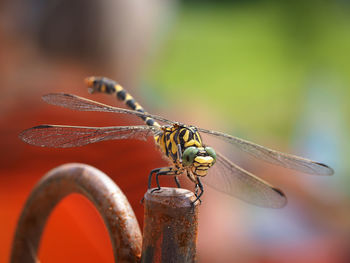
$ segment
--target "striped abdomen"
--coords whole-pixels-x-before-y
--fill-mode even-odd
[[[89,88],[90,93],[98,92],[110,94],[115,94],[117,98],[122,101],[131,109],[137,111],[146,113],[142,106],[134,100],[134,98],[120,85],[114,81],[110,79],[102,77],[87,77],[86,82]],[[147,117],[141,117],[147,125],[152,126],[156,126],[161,127],[153,118]]]

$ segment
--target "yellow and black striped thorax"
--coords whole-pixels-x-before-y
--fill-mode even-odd
[[[107,78],[101,77],[90,77],[85,80],[89,88],[89,92],[92,93],[96,92],[100,92],[108,94],[115,94],[118,99],[124,102],[127,106],[133,110],[140,112],[146,113],[143,107],[138,103],[135,100],[123,87],[114,81]],[[159,123],[152,118],[143,116],[141,117],[147,125],[160,127]]]
[[[161,127],[162,132],[155,136],[155,140],[164,154],[172,159],[175,164],[178,160],[178,145],[180,145],[181,151],[181,155],[185,149],[191,146],[198,147],[202,147],[202,140],[200,135],[196,127],[183,125],[175,124],[171,126],[165,126]]]

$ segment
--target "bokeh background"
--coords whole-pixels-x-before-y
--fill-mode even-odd
[[[277,210],[258,208],[234,199],[207,188],[200,210],[198,245],[199,262],[350,262],[350,165],[347,160],[349,155],[350,83],[350,5],[348,1],[313,0],[309,1],[243,0],[230,1],[120,0],[116,1],[70,0],[15,0],[0,2],[0,79],[1,83],[0,128],[0,262],[8,261],[16,223],[25,200],[37,181],[50,169],[67,162],[83,162],[94,166],[108,174],[127,195],[142,228],[143,208],[139,202],[146,189],[148,171],[166,164],[152,143],[131,140],[107,142],[71,149],[47,149],[34,147],[21,142],[17,136],[21,130],[43,123],[92,126],[104,126],[142,124],[137,118],[113,114],[75,112],[45,104],[39,97],[48,92],[63,92],[76,94],[113,105],[122,105],[106,95],[88,95],[83,80],[88,75],[102,75],[118,80],[150,112],[203,127],[223,131],[283,151],[297,154],[330,164],[337,172],[331,177],[310,176],[265,164],[250,158],[222,143],[208,139],[208,143],[224,152],[238,164],[284,190],[289,200],[287,207]],[[101,218],[89,202],[73,194],[62,201],[50,218],[42,240],[39,256],[41,262],[113,262],[111,246]],[[192,189],[185,178],[183,184]]]

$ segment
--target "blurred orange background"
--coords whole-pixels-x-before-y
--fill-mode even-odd
[[[256,208],[207,188],[201,205],[198,244],[198,262],[350,262],[350,211],[348,147],[350,110],[348,106],[350,66],[350,6],[342,1],[311,1],[307,4],[302,1],[280,3],[276,1],[197,1],[108,1],[64,0],[54,1],[3,1],[0,5],[0,72],[2,101],[1,105],[0,128],[0,262],[8,261],[16,224],[25,201],[34,185],[46,172],[63,163],[78,162],[90,164],[108,174],[124,192],[133,208],[142,230],[143,207],[140,203],[147,186],[147,175],[151,169],[164,166],[165,162],[153,143],[133,140],[104,142],[79,148],[65,149],[39,148],[25,144],[17,138],[20,131],[39,124],[59,124],[89,126],[110,126],[143,124],[135,117],[104,113],[76,112],[46,104],[40,99],[41,95],[52,92],[72,93],[111,105],[123,106],[107,95],[89,95],[83,81],[86,76],[101,75],[117,80],[151,113],[160,114],[168,118],[234,134],[283,151],[290,152],[324,162],[335,168],[336,176],[325,178],[297,174],[288,170],[258,163],[219,142],[210,141],[245,168],[257,174],[285,191],[289,199],[288,207],[278,210]],[[100,217],[91,203],[77,195],[72,195],[63,200],[50,217],[41,242],[39,258],[43,262],[113,262],[113,255],[107,232]],[[174,184],[162,178],[162,185]],[[184,185],[192,189],[192,185],[183,180]]]

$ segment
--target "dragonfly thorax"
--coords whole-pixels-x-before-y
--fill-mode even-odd
[[[195,147],[202,147],[202,142],[200,134],[198,132],[196,127],[192,126],[180,125],[176,123],[176,124],[168,126],[162,126],[159,133],[155,136],[155,140],[158,145],[163,153],[168,157],[175,163],[182,162],[179,159],[187,148],[192,146]],[[177,151],[181,150],[181,152]]]
[[[210,147],[203,146],[201,137],[196,127],[184,125],[174,124],[175,125],[161,127],[161,132],[155,136],[155,140],[162,151],[178,168],[182,168],[193,174],[193,175],[202,177],[206,175],[209,168],[215,163],[216,157],[215,151]]]

